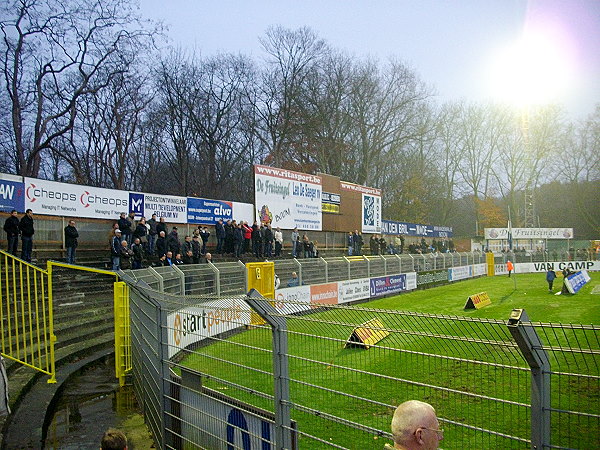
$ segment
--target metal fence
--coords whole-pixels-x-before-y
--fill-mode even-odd
[[[434,405],[446,434],[442,445],[445,449],[484,448],[597,448],[600,429],[600,327],[538,323],[530,322],[525,313],[517,309],[509,320],[492,320],[373,309],[364,306],[326,305],[293,314],[285,314],[286,305],[275,308],[266,299],[243,296],[225,297],[178,296],[160,292],[138,285],[125,276],[131,287],[131,324],[135,390],[160,448],[381,448],[390,435],[389,430],[393,408],[407,399],[421,399]],[[361,343],[346,345],[351,336],[378,335],[367,350]],[[269,324],[262,326],[248,326],[251,305]]]

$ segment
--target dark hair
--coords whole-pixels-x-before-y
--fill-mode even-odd
[[[101,445],[101,450],[123,450],[127,448],[127,439],[125,435],[122,431],[113,428],[109,428],[104,434],[102,438]]]
[[[15,213],[18,211],[14,209],[11,211],[11,214]]]
[[[28,209],[27,208],[26,213],[32,212],[32,209]]]

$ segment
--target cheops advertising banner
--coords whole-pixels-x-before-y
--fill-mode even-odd
[[[116,190],[62,183],[26,177],[24,181],[25,189],[25,209],[32,209],[34,213],[72,217],[79,217],[109,219],[117,219],[121,212],[129,212],[129,192]]]
[[[296,227],[302,230],[322,230],[321,198],[322,194],[322,181],[320,177],[302,173],[259,165],[255,165],[255,206],[257,210],[258,220],[265,223],[271,223],[273,228],[292,229]]]

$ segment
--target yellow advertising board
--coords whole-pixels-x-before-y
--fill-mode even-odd
[[[491,304],[491,300],[486,292],[483,292],[469,296],[465,304],[464,309],[479,309],[490,304]]]
[[[247,291],[255,289],[265,298],[274,299],[275,295],[275,279],[274,262],[255,262],[255,263],[246,263],[247,273]],[[265,322],[253,309],[251,312],[251,325],[257,325],[264,324]]]
[[[383,329],[384,327],[383,323],[378,319],[372,319],[354,328],[344,347],[364,347],[366,350],[390,334],[387,330]]]

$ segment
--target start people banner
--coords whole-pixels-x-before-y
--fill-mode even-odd
[[[272,224],[273,228],[278,227],[282,229],[293,229],[322,231],[322,213],[321,209],[322,187],[322,179],[318,176],[260,165],[254,165],[255,181],[255,203],[257,211],[257,219],[262,222]]]
[[[63,183],[25,177],[24,181],[25,191],[25,209],[32,209],[34,213],[41,214],[91,218],[112,219],[118,218],[121,212],[129,212],[129,192]]]

